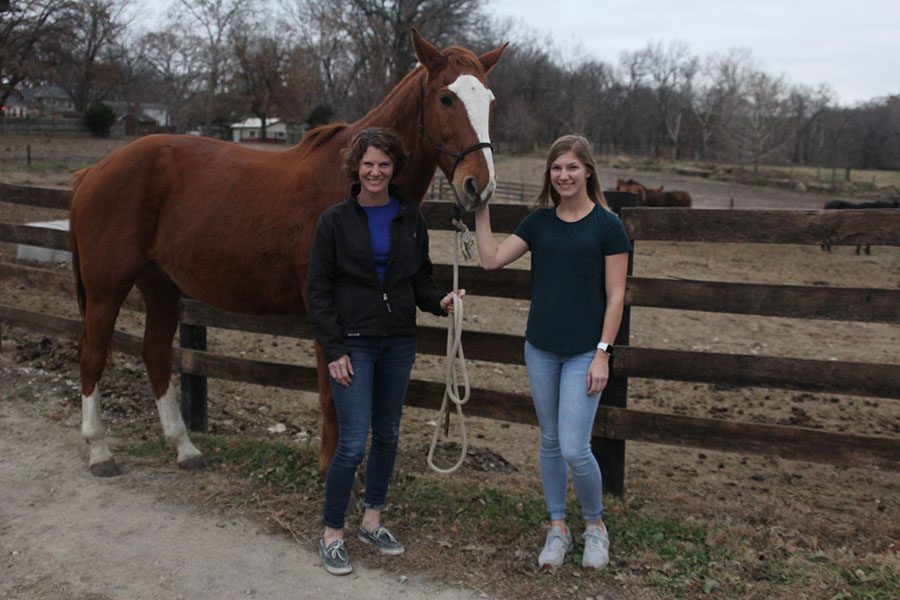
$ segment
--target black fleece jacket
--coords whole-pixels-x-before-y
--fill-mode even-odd
[[[355,184],[347,199],[325,211],[319,218],[312,247],[308,274],[307,307],[315,338],[323,348],[329,363],[348,353],[344,338],[366,336],[414,335],[416,327],[416,307],[440,316],[448,314],[440,307],[440,301],[446,293],[438,290],[433,280],[433,267],[430,259],[427,229],[424,218],[416,205],[407,202],[392,185],[389,193],[400,201],[400,211],[391,224],[391,244],[386,274],[383,283],[378,277],[372,252],[366,213],[358,203],[359,184]]]

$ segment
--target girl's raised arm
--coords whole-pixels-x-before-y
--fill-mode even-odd
[[[527,243],[517,235],[513,234],[508,237],[498,245],[493,235],[490,222],[489,207],[487,206],[475,214],[476,230],[475,235],[479,254],[483,268],[487,270],[492,270],[501,268],[523,256],[529,249]]]

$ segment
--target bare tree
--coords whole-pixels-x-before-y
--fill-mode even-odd
[[[546,44],[534,38],[510,46],[504,56],[504,68],[493,73],[491,82],[494,95],[498,98],[495,116],[497,133],[518,151],[529,152],[558,136],[565,127],[564,123],[571,120],[571,111],[563,108],[565,101],[565,82],[566,74],[552,55]]]
[[[629,68],[633,81],[640,81],[646,77],[652,84],[657,100],[660,126],[672,148],[672,158],[677,158],[683,117],[690,109],[693,93],[693,81],[699,67],[699,60],[691,54],[685,42],[676,40],[669,43],[668,47],[663,47],[661,42],[651,42],[643,49],[627,57],[625,63]]]
[[[65,88],[77,110],[84,111],[94,102],[106,99],[123,83],[122,61],[126,53],[121,39],[127,27],[125,13],[130,0],[90,0],[71,5],[68,11],[73,28],[58,41],[63,56],[56,70],[57,81]]]
[[[17,3],[8,10],[0,14],[0,106],[4,106],[10,95],[18,89],[23,82],[45,78],[49,67],[53,62],[57,42],[70,31],[73,24],[70,20],[74,3],[69,0],[26,0]]]
[[[211,133],[213,118],[217,108],[217,96],[222,90],[223,75],[228,54],[228,37],[234,24],[241,19],[242,15],[252,12],[256,4],[256,0],[179,0],[179,7],[186,11],[187,25],[199,28],[199,36],[202,40],[205,53],[206,88],[204,102],[204,127],[206,133]],[[181,21],[185,15],[179,14],[172,10],[169,15],[170,21],[175,22]]]
[[[341,117],[350,118],[366,110],[383,97],[415,64],[416,60],[409,43],[409,30],[414,26],[438,47],[463,41],[468,33],[478,28],[485,17],[481,10],[482,0],[281,0],[294,28],[307,33],[312,47],[317,53],[328,102],[334,106]]]
[[[285,94],[284,78],[284,69],[287,58],[287,52],[278,38],[271,34],[249,34],[247,30],[256,30],[256,27],[248,27],[241,31],[233,31],[233,49],[237,65],[236,76],[239,82],[238,88],[242,105],[261,121],[261,138],[264,142],[267,138],[267,120],[272,113],[272,109]]]
[[[752,163],[756,174],[760,162],[778,160],[784,158],[786,142],[790,139],[788,124],[789,109],[786,94],[786,85],[782,77],[775,78],[763,72],[758,71],[751,74],[747,81],[747,92],[737,126],[734,132],[733,142],[738,153],[741,158]]]
[[[828,85],[822,85],[815,89],[809,86],[800,85],[792,87],[789,93],[788,101],[793,122],[794,146],[792,156],[793,164],[803,165],[808,163],[814,142],[814,135],[822,123],[822,116],[832,102],[834,93]]]
[[[754,61],[748,48],[733,48],[723,55],[714,54],[707,57],[700,72],[692,104],[693,114],[700,128],[698,153],[701,158],[710,157],[714,143],[721,149],[725,149],[745,94],[746,83],[750,73],[754,70]]]
[[[165,105],[172,120],[170,124],[181,130],[187,126],[186,109],[194,98],[199,94],[204,74],[199,38],[191,34],[167,28],[162,30],[147,33],[140,38],[140,59],[152,74],[152,78],[159,98]]]

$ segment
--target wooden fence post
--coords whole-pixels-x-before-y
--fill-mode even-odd
[[[207,378],[203,376],[191,375],[182,373],[180,377],[181,403],[181,410],[183,418],[189,429],[193,431],[207,432],[208,428],[207,411]],[[207,330],[205,326],[189,325],[181,323],[179,336],[180,348],[207,351]]]
[[[624,499],[625,489],[625,456],[626,444],[625,440],[610,439],[597,436],[591,438],[591,449],[598,462],[602,474],[604,492]],[[615,375],[615,357],[613,361],[609,382],[601,397],[601,406],[627,408],[628,378]],[[612,209],[618,214],[623,207],[635,207],[637,198],[634,194],[625,193],[603,192]],[[626,305],[623,312],[622,321],[614,345],[616,347],[629,345],[630,336],[630,306]],[[629,253],[627,275],[633,275],[633,264],[634,252]]]

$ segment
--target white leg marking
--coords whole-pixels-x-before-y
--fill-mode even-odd
[[[172,387],[170,384],[163,396],[156,400],[157,407],[164,435],[177,450],[177,459],[179,463],[202,454],[189,440],[186,428]]]
[[[488,89],[475,77],[471,75],[461,75],[448,87],[464,104],[471,124],[479,142],[490,143],[489,120],[491,103],[494,99],[493,93]],[[482,201],[492,193],[496,185],[491,149],[482,149],[489,172],[489,181],[488,185],[482,194]]]
[[[104,462],[112,459],[112,455],[108,448],[105,438],[105,431],[100,417],[99,386],[95,386],[94,390],[90,396],[82,396],[82,434],[90,448],[90,455],[89,464],[92,465]]]

